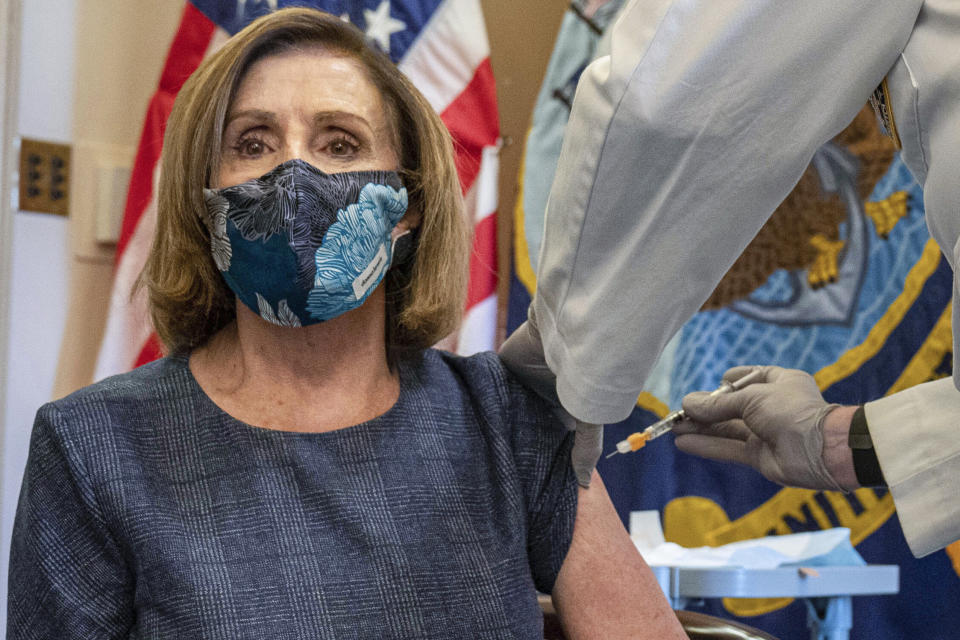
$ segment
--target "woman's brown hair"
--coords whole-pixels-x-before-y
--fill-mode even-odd
[[[161,162],[156,231],[151,251],[134,289],[146,288],[153,325],[168,351],[179,352],[199,346],[235,318],[235,297],[213,262],[202,190],[218,175],[222,136],[228,109],[247,70],[257,60],[283,52],[316,45],[358,60],[382,95],[393,121],[400,168],[409,197],[409,210],[421,214],[417,250],[409,261],[390,270],[386,279],[388,349],[429,347],[454,330],[459,323],[465,295],[468,253],[468,239],[459,184],[449,132],[426,100],[388,58],[368,45],[359,30],[335,16],[311,9],[292,8],[281,10],[254,21],[201,64],[181,88],[168,121]]]

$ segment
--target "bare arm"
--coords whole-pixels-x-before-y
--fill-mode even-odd
[[[554,604],[568,638],[575,640],[594,638],[613,639],[619,638],[668,640],[672,638],[683,639],[687,637],[649,568],[634,546],[616,513],[599,475],[595,472],[589,489],[579,488],[577,511],[572,542],[556,581],[552,595]]]

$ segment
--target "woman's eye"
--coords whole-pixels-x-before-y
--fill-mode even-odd
[[[255,157],[260,155],[265,152],[266,148],[264,144],[260,141],[255,139],[250,139],[248,140],[244,140],[239,143],[237,149],[242,155],[250,157]]]
[[[331,142],[328,147],[330,153],[335,156],[349,156],[356,152],[357,146],[345,139],[339,139]]]

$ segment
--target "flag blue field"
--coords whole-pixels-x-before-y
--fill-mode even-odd
[[[605,449],[677,407],[688,391],[715,388],[726,368],[739,364],[770,364],[803,369],[814,374],[827,400],[848,404],[861,403],[925,381],[949,375],[952,365],[950,318],[951,270],[927,231],[922,208],[922,192],[896,154],[884,164],[876,177],[867,176],[862,148],[842,144],[842,136],[820,149],[814,163],[823,193],[843,205],[836,237],[816,240],[824,253],[802,269],[776,269],[747,294],[695,315],[668,345],[630,419],[606,428]],[[946,550],[918,560],[910,554],[897,521],[891,496],[884,490],[863,489],[851,494],[782,488],[749,469],[693,458],[676,450],[669,435],[634,454],[601,460],[599,468],[620,516],[626,523],[630,510],[660,510],[667,539],[688,546],[715,545],[753,537],[849,526],[854,544],[868,563],[897,564],[901,569],[900,595],[854,598],[854,639],[949,638],[960,628],[960,576]],[[581,71],[603,45],[599,30],[608,25],[619,2],[609,2],[587,23],[572,10],[565,18],[538,98],[526,147],[514,220],[514,246],[507,329],[514,330],[523,320],[536,282],[536,265],[545,206],[575,85]],[[702,610],[719,616],[736,616],[785,640],[809,639],[805,609],[801,602],[780,598],[707,602]]]

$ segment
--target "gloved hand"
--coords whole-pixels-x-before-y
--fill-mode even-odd
[[[771,481],[784,485],[815,489],[843,490],[823,462],[823,424],[828,413],[839,406],[825,402],[812,376],[802,371],[771,366],[757,367],[741,367],[730,368],[723,376],[724,381],[734,381],[757,369],[762,371],[759,380],[738,391],[710,396],[709,392],[694,392],[687,395],[682,403],[688,419],[674,426],[675,444],[682,451],[704,457],[740,463],[754,468]]]
[[[506,339],[498,354],[505,366],[526,386],[535,392],[549,404],[560,421],[570,430],[576,430],[572,455],[572,464],[580,486],[588,489],[593,471],[602,452],[603,426],[579,421],[567,412],[560,403],[556,391],[556,377],[546,364],[540,335],[532,319],[525,322]]]

